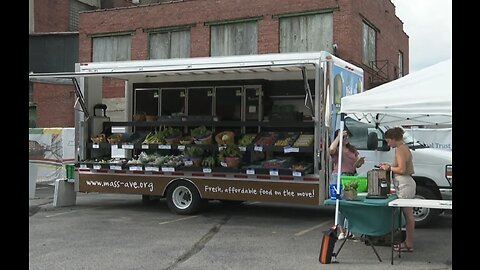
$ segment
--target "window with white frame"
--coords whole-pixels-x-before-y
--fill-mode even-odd
[[[291,52],[323,51],[333,52],[333,17],[332,13],[320,13],[322,14],[304,15],[280,18],[280,53]]]
[[[117,35],[94,37],[92,38],[93,50],[93,62],[112,61],[121,61],[130,60],[131,54],[131,37],[130,33],[125,35]]]
[[[368,24],[365,22],[363,22],[363,63],[368,66],[373,68],[374,64],[376,60],[376,30]]]
[[[257,52],[257,39],[258,41],[257,20],[253,21],[250,21],[234,23],[229,23],[218,25],[211,25],[211,56],[245,55],[256,54]]]
[[[404,69],[403,58],[403,52],[399,51],[398,54],[398,78],[403,77],[404,72],[403,67]]]
[[[151,32],[149,35],[149,58],[152,59],[182,58],[190,58],[190,30],[177,30],[175,31],[167,31]]]

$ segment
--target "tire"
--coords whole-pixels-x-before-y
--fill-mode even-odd
[[[415,227],[426,227],[430,225],[432,221],[436,219],[441,212],[437,209],[424,208],[420,207],[414,207],[413,212],[415,220]],[[415,199],[438,199],[435,194],[432,190],[424,186],[416,186],[416,192]]]
[[[169,209],[173,212],[177,214],[184,215],[189,215],[197,213],[201,209],[202,203],[199,193],[196,187],[191,183],[187,181],[183,180],[177,180],[171,184],[167,190],[167,194],[166,198]]]

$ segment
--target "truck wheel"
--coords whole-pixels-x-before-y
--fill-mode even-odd
[[[436,209],[425,208],[421,207],[414,207],[413,212],[415,220],[415,227],[425,227],[429,225],[435,218],[437,218],[440,213],[440,211]],[[424,186],[416,186],[416,192],[415,199],[437,199],[433,191]]]
[[[169,209],[175,213],[182,215],[189,215],[198,212],[202,204],[200,196],[198,191],[195,186],[191,183],[187,181],[180,180],[172,183],[167,190],[167,204]]]

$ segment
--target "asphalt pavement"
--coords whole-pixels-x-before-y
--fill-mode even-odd
[[[29,199],[29,216],[33,215],[37,212],[43,207],[47,207],[52,206],[54,198],[54,183],[46,182],[48,183],[37,183],[35,191],[35,195],[33,199]]]
[[[323,265],[318,262],[321,234],[333,221],[333,210],[329,207],[311,207],[258,203],[248,203],[232,209],[224,209],[220,203],[211,203],[207,211],[194,216],[178,216],[169,211],[164,200],[153,206],[143,206],[139,195],[77,193],[77,205],[68,207],[53,207],[54,185],[50,183],[38,183],[34,199],[29,199],[30,231],[30,269],[127,269],[306,269],[347,269],[351,270],[400,269],[452,269],[452,216],[450,211],[443,214],[435,224],[428,228],[417,228],[415,232],[415,252],[403,253],[401,258],[395,257],[394,266],[390,265],[390,248],[386,246],[375,246],[384,262],[377,260],[371,248],[360,242],[348,241],[342,250],[337,263]],[[339,240],[335,247],[341,245]]]

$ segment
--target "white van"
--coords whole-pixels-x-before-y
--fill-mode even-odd
[[[452,200],[452,151],[429,148],[425,143],[414,141],[408,132],[404,133],[404,141],[412,151],[415,173],[413,176],[417,184],[416,193],[417,198],[427,199]],[[384,134],[388,127],[380,126],[377,128],[372,124],[368,124],[356,121],[351,118],[346,118],[345,125],[353,135],[349,138],[352,145],[356,146],[360,153],[360,156],[365,156],[365,164],[358,170],[358,174],[366,176],[368,171],[381,162],[392,162],[394,159],[394,151],[389,147],[384,139]],[[442,212],[439,210],[424,208],[414,208],[414,214],[417,227],[425,226]]]

